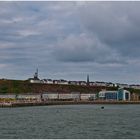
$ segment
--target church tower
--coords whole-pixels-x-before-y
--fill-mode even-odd
[[[87,75],[87,86],[89,86],[89,75]]]

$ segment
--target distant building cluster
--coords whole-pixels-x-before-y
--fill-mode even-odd
[[[116,100],[120,101],[121,100],[125,101],[130,100],[130,92],[126,90],[122,89],[124,88],[120,88],[116,91],[105,91],[107,90],[103,91],[100,91],[99,94],[99,99],[108,100]]]
[[[73,92],[66,93],[64,92],[46,92],[39,94],[27,93],[29,94],[21,94],[15,95],[17,94],[9,95],[0,95],[0,101],[4,99],[21,100],[34,100],[39,101],[44,100],[42,101],[55,100],[68,100],[81,101],[79,100],[86,101],[98,100],[107,101],[122,101],[139,100],[140,98],[140,96],[139,95],[137,100],[136,98],[136,94],[134,95],[131,95],[130,92],[121,88],[120,88],[116,91],[109,91],[107,90],[101,91],[97,93],[89,93]],[[134,98],[135,95],[135,99]]]
[[[140,89],[140,85],[131,85],[115,83],[116,84],[109,82],[111,83],[105,82],[97,82],[99,81],[91,82],[89,80],[89,75],[87,75],[87,81],[69,81],[61,79],[60,80],[44,79],[40,80],[38,76],[38,68],[35,73],[33,78],[30,78],[28,79],[30,83],[50,84],[72,85],[73,85],[94,86],[96,89],[96,86],[101,86],[101,87],[100,91],[94,91],[85,93],[83,92],[58,91],[54,92],[43,91],[43,92],[39,94],[35,93],[27,93],[15,94],[17,93],[1,94],[0,92],[0,103],[4,101],[4,102],[19,101],[27,102],[34,101],[43,101],[54,100],[67,101],[65,100],[74,101],[81,101],[88,100],[92,101],[93,100],[101,101],[140,101],[140,94],[134,91],[127,91],[130,90],[126,88],[129,88]],[[118,90],[104,90],[107,89],[103,87],[117,87]]]
[[[129,88],[140,89],[140,85],[131,85],[118,83],[106,82],[94,81],[96,82],[89,81],[89,75],[87,75],[87,81],[69,81],[62,79],[57,80],[49,79],[39,79],[38,74],[38,68],[35,73],[33,78],[31,78],[27,79],[31,82],[29,83],[35,83],[50,84],[55,84],[70,85],[79,85],[88,86],[86,85],[91,86],[96,86],[111,87],[116,87],[125,88]]]

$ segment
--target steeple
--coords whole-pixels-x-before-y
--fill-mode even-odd
[[[89,84],[89,75],[87,75],[87,87]]]

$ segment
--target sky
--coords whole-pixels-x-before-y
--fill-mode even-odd
[[[140,84],[140,17],[139,19],[140,11],[140,2],[136,1],[125,2],[121,1],[116,2],[94,1],[87,2],[83,1],[64,2],[56,1],[58,2],[44,1],[22,1],[24,2],[16,1],[0,1],[0,78],[17,79],[25,80],[32,76],[38,67],[39,71],[39,78],[44,79],[55,79],[78,80],[86,80],[87,74],[89,74],[90,81],[100,81],[121,83],[134,84]]]

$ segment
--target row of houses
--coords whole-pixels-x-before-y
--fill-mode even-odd
[[[76,85],[87,85],[87,82],[83,81],[68,81],[63,79],[57,80],[47,79],[43,79],[42,81],[43,83],[52,84],[58,84],[69,85],[67,84]]]
[[[36,80],[30,79],[30,83],[38,83],[51,84],[55,84],[70,85],[87,85],[88,84],[90,86],[105,86],[112,87],[117,86],[117,85],[110,82],[97,82],[99,81],[91,82],[87,83],[86,81],[68,81],[63,79],[57,80],[48,79]]]
[[[55,84],[70,85],[85,85],[86,87],[87,83],[89,86],[99,86],[110,87],[114,87],[129,88],[140,89],[140,85],[131,85],[118,83],[104,82],[97,81],[93,82],[89,82],[89,85],[86,81],[68,81],[63,79],[57,80],[48,79],[36,80],[31,79],[30,82],[31,83],[36,83],[51,84]]]
[[[136,89],[140,89],[140,85],[131,85],[128,87]]]
[[[87,84],[91,86],[109,86],[111,87],[116,86],[112,83],[102,82],[94,81],[96,82],[89,82],[89,83],[85,81],[69,81],[61,79],[59,80],[45,79],[44,80],[43,78],[42,83],[53,84],[57,84],[70,85],[68,84],[73,85],[87,85]]]
[[[70,85],[83,85],[87,86],[85,85],[94,86],[98,86],[113,87],[128,88],[140,89],[140,85],[132,85],[117,83],[107,82],[103,82],[99,81],[91,82],[89,80],[89,75],[87,75],[87,81],[69,81],[62,79],[59,80],[45,79],[40,80],[38,77],[38,68],[37,71],[35,73],[33,78],[31,78],[27,79],[31,82],[29,83],[35,83],[50,84],[55,84]]]

